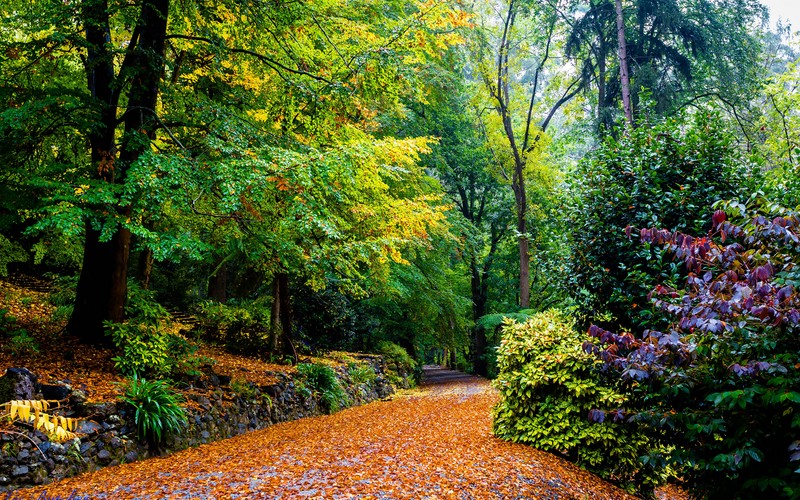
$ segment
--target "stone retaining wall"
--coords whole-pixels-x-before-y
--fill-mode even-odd
[[[45,435],[38,431],[27,432],[26,437],[16,434],[0,433],[0,492],[41,484],[110,466],[143,459],[153,455],[146,445],[138,441],[131,411],[121,403],[96,404],[81,402],[78,397],[66,415],[82,419],[78,429],[80,437],[63,443],[51,443]],[[188,424],[180,434],[168,437],[163,446],[164,454],[235,436],[247,432],[265,428],[275,423],[324,414],[315,395],[301,389],[293,376],[282,373],[273,373],[278,381],[272,385],[246,388],[244,396],[233,392],[225,377],[218,377],[212,374],[197,381],[198,387],[186,392],[186,398],[194,402],[187,411]],[[359,360],[370,365],[376,373],[375,381],[355,385],[350,379],[346,366],[334,369],[354,406],[385,398],[395,391],[385,377],[385,363],[381,357],[364,355]]]

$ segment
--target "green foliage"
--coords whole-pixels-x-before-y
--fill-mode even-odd
[[[330,367],[324,365],[314,364],[306,364],[302,363],[297,365],[297,369],[304,381],[306,386],[313,394],[317,394],[323,409],[329,413],[334,413],[350,404],[349,398],[340,383],[334,370]]]
[[[0,332],[8,339],[5,344],[4,349],[11,354],[15,356],[20,355],[29,355],[39,353],[39,345],[35,338],[30,335],[26,329],[18,327],[16,318],[6,309],[0,309]]]
[[[643,463],[639,458],[651,451],[651,443],[645,432],[634,424],[626,425],[608,420],[602,423],[592,423],[586,418],[590,411],[600,408],[610,410],[621,408],[626,402],[625,396],[604,382],[597,359],[580,348],[585,337],[577,333],[571,320],[559,311],[550,310],[535,315],[522,324],[508,319],[504,324],[503,339],[498,350],[499,375],[494,383],[501,395],[501,400],[494,410],[494,432],[500,438],[537,447],[543,450],[561,454],[602,477],[619,483],[630,489],[636,487],[644,492],[662,479],[651,466]]]
[[[240,397],[244,399],[249,400],[255,399],[257,392],[255,386],[251,383],[243,379],[236,378],[230,381],[230,390]]]
[[[134,374],[126,383],[124,394],[119,398],[124,402],[132,406],[135,411],[134,418],[139,438],[153,444],[158,444],[169,434],[180,433],[182,428],[187,422],[186,414],[180,405],[182,398],[168,387],[164,381],[158,380],[147,380]]]
[[[348,368],[348,374],[351,380],[355,384],[370,384],[374,382],[377,376],[377,375],[372,367],[368,365],[356,363],[349,363]]]
[[[69,319],[73,311],[73,306],[75,302],[76,288],[78,279],[77,276],[57,276],[53,277],[52,285],[52,289],[47,299],[55,308],[52,319],[56,321]]]
[[[518,323],[524,323],[538,312],[530,308],[517,312],[488,314],[482,317],[476,322],[476,326],[484,328],[488,330],[493,330],[507,323],[507,320],[511,320]]]
[[[412,358],[404,348],[390,341],[381,341],[377,347],[377,352],[382,355],[388,364],[396,366],[398,371],[407,375],[413,373],[417,366],[417,362]]]
[[[10,240],[0,233],[0,276],[7,276],[8,272],[8,265],[17,262],[26,262],[29,257],[24,248],[18,243]]]
[[[677,288],[658,284],[651,297],[665,328],[648,330],[643,338],[614,334],[592,325],[589,333],[602,342],[602,350],[593,349],[603,361],[608,374],[617,377],[627,395],[626,418],[648,425],[672,451],[656,460],[676,467],[685,487],[699,497],[720,499],[739,498],[798,498],[800,494],[800,340],[800,270],[800,214],[786,210],[755,195],[747,205],[739,202],[721,202],[713,216],[712,232],[698,237],[656,229],[641,231],[641,241],[666,248],[690,270],[687,283]]]
[[[644,124],[618,139],[609,138],[579,164],[570,184],[572,196],[566,211],[571,231],[573,259],[571,285],[584,315],[608,314],[626,329],[640,326],[650,318],[647,295],[657,282],[675,282],[682,274],[676,263],[665,257],[662,249],[641,246],[626,236],[626,227],[660,227],[700,234],[708,230],[712,204],[718,200],[734,198],[749,193],[758,180],[753,168],[743,157],[732,136],[723,129],[717,117],[698,113],[687,126],[676,118],[653,124]]]
[[[225,304],[212,301],[205,301],[200,303],[196,315],[201,322],[207,338],[223,343],[228,350],[233,353],[255,354],[264,353],[267,349],[270,321],[270,305],[268,296],[252,300],[233,300]]]
[[[196,356],[197,347],[178,335],[169,332],[170,317],[166,309],[154,300],[152,292],[143,289],[131,282],[129,286],[129,296],[126,308],[128,319],[122,323],[105,322],[107,332],[118,351],[118,355],[112,358],[117,369],[126,376],[145,374],[159,377],[175,374],[198,375],[200,365],[213,363],[212,359]]]

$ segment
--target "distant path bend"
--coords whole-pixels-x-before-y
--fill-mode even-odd
[[[436,367],[425,367],[425,381],[420,390],[406,392],[387,402],[378,402],[322,417],[302,419],[159,458],[126,464],[70,479],[46,487],[20,491],[16,498],[37,498],[43,490],[66,497],[72,492],[100,499],[206,499],[229,498],[300,499],[304,498],[351,499],[631,499],[617,488],[563,460],[528,447],[502,441],[492,436],[490,410],[498,396],[486,380]]]

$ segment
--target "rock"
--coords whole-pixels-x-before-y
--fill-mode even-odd
[[[85,403],[87,400],[87,396],[85,392],[78,389],[74,389],[70,394],[70,403],[77,405]]]
[[[126,453],[124,457],[125,461],[128,462],[132,462],[137,461],[139,457],[137,452],[135,451],[131,451],[127,453]]]
[[[207,431],[202,431],[201,434],[201,438],[206,441],[210,439],[211,438],[211,434]]]
[[[92,449],[94,446],[94,442],[88,441],[89,442],[82,443],[80,447],[80,451],[81,455],[86,455],[88,451]]]
[[[231,381],[231,376],[223,375],[219,375],[218,377],[219,385],[222,386],[229,386]]]
[[[38,446],[39,450],[43,453],[47,453],[47,452],[51,447],[52,443],[49,441],[42,441]]]
[[[48,400],[52,400],[61,401],[65,400],[70,396],[71,392],[71,388],[66,385],[59,385],[43,384],[41,387],[41,392],[43,399]]]
[[[76,432],[80,434],[95,434],[101,432],[102,426],[93,421],[87,420],[80,420]]]
[[[66,454],[66,450],[65,446],[59,443],[53,443],[51,446],[51,451],[54,456],[62,456]]]
[[[19,466],[14,466],[12,469],[12,476],[23,476],[28,474],[29,472],[29,467],[24,465],[17,465]]]
[[[111,458],[111,454],[108,450],[102,449],[104,450],[99,451],[97,455],[98,459],[105,462],[110,460]]]
[[[19,462],[25,463],[30,457],[30,452],[26,449],[24,449],[18,453],[17,457],[16,457]]]
[[[115,436],[111,439],[109,443],[112,447],[112,448],[117,449],[121,447],[122,446],[122,442],[120,438]]]
[[[25,368],[8,368],[5,374],[0,379],[0,403],[7,402],[13,400],[31,400],[37,392],[37,387],[38,377],[34,374]]]

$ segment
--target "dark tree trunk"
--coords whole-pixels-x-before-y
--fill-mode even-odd
[[[279,341],[282,336],[281,311],[280,285],[278,276],[276,274],[273,278],[272,287],[272,304],[270,322],[270,334],[268,340],[268,348],[271,353],[277,353],[278,349]]]
[[[620,74],[621,88],[624,112],[626,119],[626,125],[629,129],[633,127],[633,116],[631,100],[630,83],[627,60],[627,52],[623,13],[621,0],[615,0],[616,18],[618,41],[618,45],[620,68]]]
[[[85,0],[82,11],[86,27],[87,55],[86,61],[87,87],[98,110],[98,124],[89,133],[92,164],[99,178],[108,182],[114,182],[116,107],[114,91],[115,81],[113,58],[108,49],[110,33],[107,1]],[[92,228],[90,221],[86,221],[86,230],[82,268],[76,291],[76,301],[67,329],[83,341],[91,343],[104,343],[106,338],[103,334],[103,320],[120,321],[123,313],[117,306],[120,300],[113,296],[116,287],[113,282],[117,241],[100,242],[100,231]]]
[[[470,267],[472,272],[471,283],[471,287],[473,307],[473,320],[477,321],[486,314],[486,303],[488,299],[488,286],[479,266],[473,257]],[[472,334],[471,359],[475,373],[484,376],[488,375],[488,366],[486,358],[487,339],[484,327],[476,325],[473,329]]]
[[[278,284],[279,291],[280,311],[279,315],[280,319],[281,330],[284,340],[284,354],[293,356],[295,364],[299,362],[299,357],[294,345],[293,336],[293,310],[291,304],[289,288],[289,277],[287,273],[279,273],[276,277]]]
[[[223,263],[220,258],[215,265],[216,272],[210,276],[208,286],[208,295],[210,299],[219,302],[225,302],[227,298],[227,265]]]
[[[516,200],[517,230],[519,237],[518,243],[520,268],[519,279],[519,304],[521,309],[529,308],[530,304],[530,266],[529,243],[527,232],[527,223],[526,219],[527,205],[527,201],[523,171],[524,164],[518,166],[519,173],[517,183],[513,186]]]
[[[100,124],[89,134],[92,162],[100,179],[110,183],[124,183],[126,169],[149,147],[149,140],[154,137],[157,121],[155,111],[163,69],[169,0],[150,0],[142,5],[140,17],[120,71],[131,81],[126,112],[124,117],[125,129],[118,160],[115,160],[116,105],[120,96],[115,91],[119,84],[115,76],[113,59],[108,50],[110,39],[108,6],[106,0],[85,0],[83,6],[88,50],[86,67],[88,88],[100,109]],[[105,343],[102,321],[122,322],[127,294],[127,276],[131,237],[130,230],[119,228],[109,242],[100,242],[100,234],[87,223],[87,227],[82,270],[77,288],[75,307],[67,329],[89,343]],[[118,207],[119,215],[126,219],[130,214],[130,207]]]
[[[139,254],[137,270],[138,278],[142,287],[145,289],[149,289],[154,261],[153,253],[151,249],[144,247]]]

